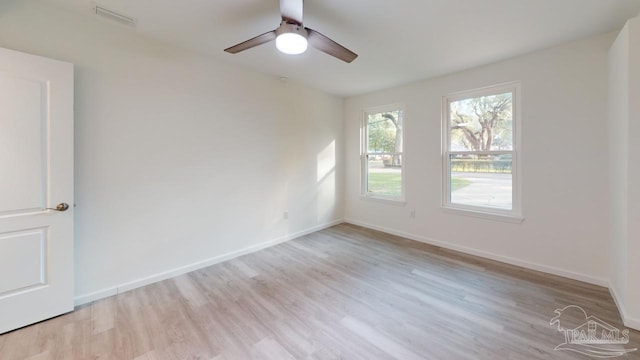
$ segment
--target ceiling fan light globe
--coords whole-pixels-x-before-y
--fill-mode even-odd
[[[285,32],[278,35],[276,39],[276,46],[279,51],[286,54],[292,55],[296,55],[304,53],[308,47],[308,43],[307,39],[303,36],[297,33]]]

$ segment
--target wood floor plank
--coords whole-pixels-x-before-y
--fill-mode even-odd
[[[95,335],[107,330],[113,329],[115,325],[116,306],[116,302],[114,297],[95,303],[91,308],[91,325],[92,335]]]
[[[281,345],[271,337],[267,337],[262,340],[255,345],[254,348],[256,351],[256,358],[259,358],[267,360],[295,360],[295,358]]]
[[[0,336],[0,360],[45,359],[205,359],[226,360],[261,359],[342,359],[356,360],[435,359],[585,359],[576,352],[554,350],[565,338],[550,322],[556,309],[574,305],[618,328],[624,329],[616,307],[607,289],[589,284],[476,257],[356,226],[343,224],[232,260],[79,307],[72,313],[11,332]],[[631,330],[629,348],[640,348],[640,332]],[[634,351],[618,359],[640,359],[640,351]],[[580,321],[580,316],[574,316],[571,321]]]
[[[423,359],[424,357],[416,354],[407,348],[399,344],[393,340],[379,332],[370,326],[357,319],[347,316],[341,320],[341,324],[354,333],[369,342],[373,346],[377,347],[396,359],[415,360]]]

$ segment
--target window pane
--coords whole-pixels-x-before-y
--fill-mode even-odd
[[[383,153],[402,152],[402,137],[403,115],[402,110],[396,110],[394,111],[368,114],[367,118],[368,142],[368,153]]]
[[[402,155],[369,155],[367,159],[367,192],[371,194],[398,197],[402,195]]]
[[[490,151],[513,150],[512,92],[502,94],[478,97],[450,102],[450,151]]]
[[[451,203],[455,204],[486,207],[508,210],[512,210],[512,154],[506,154],[491,156],[464,155],[450,155],[451,181],[450,185],[451,193]]]

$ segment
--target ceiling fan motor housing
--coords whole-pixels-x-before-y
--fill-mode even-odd
[[[350,63],[358,57],[357,54],[318,32],[312,29],[303,26],[303,0],[280,0],[281,23],[277,29],[267,32],[223,50],[229,53],[235,54],[269,42],[275,40],[277,49],[284,54],[293,55],[305,53],[309,45],[323,52],[339,59],[345,62]]]
[[[278,36],[285,33],[294,33],[303,36],[305,39],[308,38],[308,33],[306,29],[300,24],[293,24],[283,21],[280,25],[275,31],[276,31],[276,36]]]

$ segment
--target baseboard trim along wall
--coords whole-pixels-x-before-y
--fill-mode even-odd
[[[226,261],[286,242],[299,237],[321,230],[343,223],[343,220],[335,220],[330,222],[261,243],[231,252],[200,261],[135,280],[87,294],[79,295],[74,298],[74,302],[76,306],[82,305],[144,286],[174,277]]]
[[[627,327],[640,331],[640,320],[633,318],[629,317],[624,306],[620,301],[614,286],[609,282],[609,291],[617,307],[624,324]]]
[[[513,258],[462,246],[455,245],[441,241],[428,238],[393,229],[387,228],[352,219],[345,219],[343,222],[371,229],[421,242],[471,255],[477,256],[525,268],[572,279],[608,288],[615,303],[625,326],[640,331],[640,320],[629,317],[626,313],[625,309],[619,301],[615,291],[608,279],[595,277],[545,265],[535,263]]]
[[[518,259],[441,241],[352,219],[346,219],[333,221],[245,248],[170,270],[91,293],[77,296],[74,300],[76,306],[85,304],[177,276],[226,261],[295,239],[302,236],[343,223],[347,223],[371,229],[459,252],[505,263],[572,279],[608,288],[623,320],[625,326],[633,329],[640,330],[640,320],[628,317],[624,308],[619,301],[615,290],[607,279],[599,278],[562,269],[546,265],[539,264]]]
[[[389,228],[383,227],[352,219],[345,219],[346,223],[364,227],[424,243],[468,254],[517,266],[550,274],[564,277],[604,287],[608,287],[609,283],[607,279],[592,276],[574,272],[551,266],[540,264],[476,249],[458,245],[413,234]]]
[[[623,319],[624,325],[630,328],[640,331],[640,319],[632,318],[624,316],[623,315]]]

